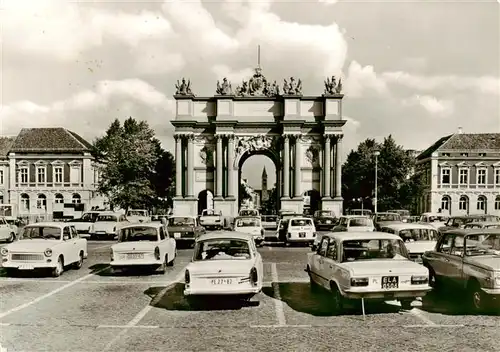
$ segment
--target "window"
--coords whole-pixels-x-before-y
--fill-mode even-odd
[[[37,167],[37,183],[45,183],[46,181],[46,167],[42,166],[38,166],[40,167]]]
[[[165,240],[165,232],[163,227],[160,227],[159,231],[160,239],[161,240]]]
[[[495,201],[495,210],[500,210],[500,196],[496,196]]]
[[[438,252],[448,254],[450,254],[452,245],[453,243],[454,235],[450,234],[443,237],[440,243],[438,248]]]
[[[441,184],[450,184],[450,179],[451,179],[450,175],[451,173],[451,169],[449,168],[441,168]]]
[[[486,204],[487,202],[486,197],[481,195],[481,196],[478,197],[477,202],[477,210],[480,210],[485,211],[486,209]]]
[[[443,196],[441,200],[441,209],[444,210],[450,210],[450,203],[451,201],[449,196]]]
[[[4,182],[4,171],[2,170],[0,170],[0,184],[1,186]]]
[[[63,167],[59,166],[55,167],[54,168],[54,183],[62,183],[63,181]]]
[[[469,170],[464,168],[460,168],[462,169],[459,169],[459,184],[462,185],[467,185],[469,181],[468,180]]]
[[[56,194],[55,197],[55,203],[58,204],[63,204],[64,202],[64,198],[62,194]]]
[[[67,225],[65,228],[64,226],[63,233],[63,240],[64,238],[69,239],[70,237],[70,229]]]
[[[43,194],[39,194],[37,200],[37,209],[46,209],[47,204],[47,200],[45,195]]]
[[[475,182],[479,185],[485,185],[486,183],[486,175],[487,169],[485,168],[479,168],[481,169],[477,169],[477,182]]]
[[[441,155],[445,157],[449,157],[450,155],[450,153],[442,153]]]
[[[486,153],[479,153],[480,158],[481,157],[485,157],[486,155]]]
[[[463,157],[468,157],[468,153],[461,153],[460,155]]]
[[[74,195],[73,193],[72,199],[72,203],[75,204],[80,204],[81,202],[81,197],[80,195],[75,193]]]
[[[81,181],[80,172],[81,174],[81,164],[77,162],[74,162],[70,163],[70,182],[73,183],[80,183]]]
[[[197,242],[194,251],[194,261],[217,260],[231,260],[240,259],[242,260],[251,258],[250,246],[247,240],[228,238],[214,238]]]
[[[19,170],[19,181],[24,184],[28,183],[29,179],[29,171],[28,167],[21,167]]]
[[[334,260],[337,261],[337,244],[333,239],[329,242],[327,250],[326,257]]]
[[[22,210],[27,211],[29,211],[30,207],[30,200],[28,195],[26,194],[21,194],[21,206]]]
[[[465,196],[461,196],[459,200],[459,210],[467,210],[468,208],[468,198]]]
[[[321,245],[320,245],[317,253],[322,256],[326,256],[327,249],[328,245],[328,242],[329,238],[325,236],[322,239]]]
[[[495,171],[495,185],[500,186],[500,168],[496,168]]]

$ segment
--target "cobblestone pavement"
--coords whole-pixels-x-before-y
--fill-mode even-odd
[[[9,352],[14,351],[177,351],[327,351],[340,350],[365,351],[500,351],[500,315],[477,316],[464,313],[461,302],[452,303],[431,293],[424,299],[422,307],[404,311],[394,302],[367,307],[367,314],[364,319],[358,308],[345,315],[335,315],[329,303],[328,293],[311,293],[307,275],[304,271],[308,248],[285,248],[277,245],[267,246],[260,249],[264,261],[265,283],[263,291],[244,307],[215,307],[192,311],[183,298],[183,273],[192,253],[190,249],[180,250],[175,265],[164,274],[148,274],[133,276],[112,276],[108,267],[111,242],[88,241],[89,256],[82,269],[65,271],[60,278],[29,276],[9,278],[0,270],[0,345]]]

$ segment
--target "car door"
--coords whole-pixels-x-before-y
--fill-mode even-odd
[[[257,270],[259,283],[263,283],[263,263],[261,254],[259,253],[255,243],[255,241],[248,241],[254,259],[253,261],[253,265]]]
[[[68,265],[76,261],[75,256],[76,258],[75,250],[76,244],[76,240],[73,238],[71,228],[70,226],[65,226],[63,229],[63,240],[61,244],[60,245],[61,247],[61,251],[64,257],[65,266],[66,265]]]
[[[73,243],[72,246],[71,252],[74,256],[74,260],[77,261],[79,260],[79,256],[80,250],[82,250],[81,246],[79,244],[79,236],[75,227],[74,226],[70,226],[71,242]]]
[[[165,236],[169,252],[169,258],[173,258],[175,257],[176,247],[176,243],[177,243],[173,236],[173,234],[169,233],[167,226],[162,226]]]
[[[325,268],[324,270],[325,262],[325,256],[327,251],[329,240],[329,236],[323,236],[319,245],[317,251],[315,255],[313,255],[312,266],[311,270],[313,271],[313,280],[325,288],[329,288],[329,284],[325,278]]]
[[[450,233],[451,234],[444,234],[439,241],[435,252],[432,252],[432,260],[430,264],[434,271],[436,275],[445,278],[450,271],[450,262],[452,255],[451,253],[454,241],[455,235]]]
[[[337,278],[339,286],[343,289],[346,287],[347,282],[342,279],[342,275],[340,273],[340,269],[338,265],[339,254],[338,256],[339,245],[337,241],[333,238],[329,238],[326,253],[324,259],[323,270],[322,275],[326,279],[327,288],[330,288],[330,282],[331,278]]]
[[[446,255],[446,259],[447,259],[445,268],[446,270],[446,277],[450,279],[453,283],[458,284],[462,281],[463,264],[463,260],[465,253],[465,248],[464,237],[460,235],[455,235],[450,253]]]
[[[160,249],[161,257],[164,257],[166,253],[167,254],[170,261],[172,258],[171,244],[163,226],[158,227],[158,231],[159,241],[158,246]]]

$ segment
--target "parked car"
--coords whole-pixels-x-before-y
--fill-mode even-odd
[[[373,220],[367,216],[355,215],[346,215],[340,217],[338,225],[335,226],[332,231],[335,232],[348,232],[355,231],[353,232],[371,231],[375,231],[375,226],[374,228]]]
[[[90,232],[90,239],[113,239],[116,237],[118,229],[122,226],[128,224],[129,222],[124,214],[109,212],[103,212],[97,216],[95,223],[91,225]]]
[[[395,210],[388,210],[388,213],[396,213],[400,215],[402,223],[403,222],[408,222],[409,218],[410,220],[411,215],[409,211],[404,209],[397,209]]]
[[[241,209],[239,212],[238,216],[241,217],[249,217],[247,216],[255,217],[259,217],[260,215],[259,211],[256,209]]]
[[[171,216],[168,220],[168,231],[173,237],[179,246],[181,243],[186,244],[194,247],[195,240],[202,234],[206,232],[205,228],[199,224],[197,217],[193,216]]]
[[[162,219],[165,219],[168,223],[168,219],[172,216],[170,215],[152,215],[151,220],[151,221],[158,222],[162,222]]]
[[[238,298],[249,299],[262,290],[263,280],[263,264],[262,259],[251,236],[242,233],[231,231],[219,231],[201,235],[196,242],[193,257],[185,271],[185,285],[184,294],[193,305],[199,303],[196,298],[200,296],[234,296]]]
[[[346,214],[347,215],[351,215],[364,216],[373,217],[373,214],[371,210],[367,209],[349,209]]]
[[[76,270],[82,267],[84,259],[87,258],[87,240],[79,237],[74,227],[67,223],[49,222],[41,222],[25,226],[18,241],[8,244],[0,250],[2,258],[2,265],[7,271],[9,275],[15,274],[16,271],[21,270],[31,271],[41,269],[50,269],[52,276],[57,277],[61,275],[66,267],[72,265]]]
[[[449,218],[447,222],[443,226],[439,228],[439,231],[443,232],[454,229],[459,228],[463,228],[467,224],[477,222],[500,222],[500,217],[493,215],[489,215],[483,214],[481,215],[455,216]]]
[[[6,217],[0,216],[0,241],[6,241],[10,243],[14,241],[16,241],[15,240],[17,236],[17,227],[15,228],[9,224],[5,218]]]
[[[264,240],[264,236],[265,232],[261,222],[261,218],[257,216],[240,216],[235,218],[234,231],[251,235],[255,241],[257,246],[261,246]]]
[[[286,221],[284,230],[280,232],[281,237],[278,239],[283,242],[286,247],[292,243],[303,243],[311,245],[313,244],[316,237],[316,229],[313,222],[311,218],[303,217],[293,217]]]
[[[173,266],[177,255],[176,242],[172,235],[169,234],[167,227],[163,224],[155,222],[145,222],[126,225],[122,227],[118,230],[118,243],[112,245],[110,250],[111,260],[110,265],[114,271],[126,269],[134,267],[143,267],[150,268],[155,270],[159,269],[160,273],[165,273],[167,266]]]
[[[469,230],[455,229],[442,234],[434,250],[425,253],[422,258],[425,266],[429,269],[430,281],[431,285],[438,289],[448,286],[452,288],[458,288],[468,294],[466,302],[470,307],[479,312],[483,311],[493,305],[498,306],[500,302],[500,229],[473,229]]]
[[[409,258],[417,262],[422,263],[422,255],[426,252],[434,249],[436,245],[439,234],[435,228],[429,225],[410,223],[403,223],[401,224],[392,224],[381,228],[382,233],[383,232],[394,234],[400,237],[404,242],[409,254]]]
[[[129,222],[134,223],[151,222],[151,217],[148,210],[142,209],[129,209],[126,213],[126,218],[127,218]]]
[[[408,259],[408,253],[402,240],[396,235],[378,232],[354,232],[350,233],[332,233],[323,235],[320,244],[316,250],[308,254],[306,271],[309,275],[312,288],[319,286],[333,292],[333,302],[337,311],[342,311],[345,306],[346,300],[366,299],[383,301],[390,300],[399,300],[403,309],[411,309],[411,304],[415,298],[425,296],[431,289],[428,283],[428,270],[423,266]]]
[[[450,216],[440,213],[432,213],[428,212],[426,213],[422,213],[419,220],[419,223],[423,224],[427,224],[432,226],[437,229],[438,229],[443,226],[448,221],[449,217]]]
[[[317,210],[316,212],[315,210],[313,217],[315,226],[318,231],[325,230],[329,231],[333,229],[336,224],[336,218],[334,212],[330,210]]]
[[[213,209],[205,209],[204,211],[203,209],[201,216],[199,217],[199,221],[200,225],[204,227],[207,230],[220,230],[224,227],[221,211],[217,211]]]
[[[373,218],[374,225],[376,230],[378,231],[384,226],[395,223],[402,223],[402,219],[400,215],[396,213],[384,212],[379,212],[381,213],[376,213]]]
[[[278,216],[276,215],[262,215],[261,217],[262,221],[262,225],[265,231],[266,230],[274,231],[277,229],[278,223]]]
[[[102,213],[101,211],[90,211],[82,214],[81,218],[73,219],[67,221],[72,224],[75,228],[79,234],[86,234],[90,233],[90,230],[93,223],[95,223],[96,219],[97,219],[98,215]]]
[[[500,229],[500,222],[473,222],[466,224],[464,227],[464,229],[487,229],[492,228]]]

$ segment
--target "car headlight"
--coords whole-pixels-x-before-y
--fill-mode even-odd
[[[48,248],[44,251],[44,255],[48,257],[52,256],[52,250],[49,248]]]
[[[8,249],[4,247],[2,248],[1,249],[1,255],[3,256],[7,256],[8,254]]]
[[[500,274],[496,274],[499,275],[494,278],[494,282],[495,286],[496,286],[500,287]]]

